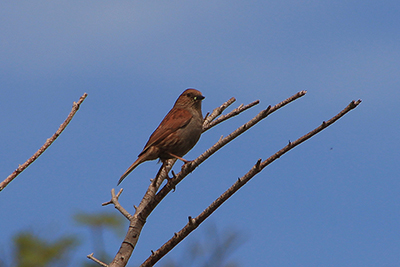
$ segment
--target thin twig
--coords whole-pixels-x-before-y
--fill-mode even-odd
[[[220,107],[215,108],[212,113],[205,117],[203,125],[207,125],[217,117],[228,107],[237,100],[233,97],[231,98],[220,106]]]
[[[245,175],[240,178],[227,190],[199,215],[194,219],[189,217],[189,222],[179,232],[175,233],[173,237],[163,245],[156,251],[153,251],[151,256],[141,265],[141,267],[152,266],[157,262],[195,229],[220,206],[236,192],[257,174],[262,171],[265,167],[296,146],[300,144],[318,133],[332,124],[343,116],[348,112],[358,106],[361,102],[361,100],[353,101],[344,109],[338,114],[326,122],[324,121],[321,125],[295,141],[290,143],[263,162],[260,159]]]
[[[110,204],[114,204],[114,207],[123,215],[129,220],[131,220],[132,216],[128,211],[121,206],[118,200],[118,199],[121,194],[123,190],[123,188],[121,188],[117,194],[116,196],[114,187],[111,191],[111,196],[112,196],[110,201],[103,203],[102,202],[102,206],[105,206]]]
[[[57,138],[66,127],[72,119],[75,114],[78,110],[80,106],[80,104],[84,101],[87,96],[87,93],[84,93],[80,98],[78,102],[73,102],[73,106],[71,111],[65,121],[60,125],[59,129],[55,132],[51,138],[47,139],[43,146],[32,156],[23,164],[21,165],[11,174],[2,182],[0,184],[0,191],[1,191],[15,178],[41,155]]]
[[[109,267],[109,265],[108,265],[94,257],[94,255],[93,257],[94,253],[90,253],[92,254],[87,255],[87,259],[88,258],[92,260],[100,265],[104,267]]]
[[[226,115],[222,115],[214,120],[206,124],[205,122],[203,125],[203,132],[207,131],[208,130],[218,124],[230,118],[240,114],[242,112],[258,104],[261,101],[257,100],[245,105],[241,104],[239,107],[233,110],[227,114]]]

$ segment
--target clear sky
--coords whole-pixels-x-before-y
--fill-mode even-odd
[[[400,181],[399,177],[400,85],[400,2],[395,0],[275,1],[70,1],[0,1],[0,8],[0,156],[1,181],[34,153],[57,129],[70,111],[72,103],[87,91],[88,96],[68,128],[51,147],[0,194],[0,255],[11,256],[10,239],[18,231],[30,229],[49,239],[65,234],[77,234],[89,238],[89,232],[73,223],[71,216],[78,211],[91,213],[115,210],[110,206],[101,208],[101,203],[107,201],[120,176],[136,158],[150,135],[184,89],[191,87],[199,90],[207,97],[203,102],[203,114],[207,113],[231,97],[237,98],[234,106],[260,99],[258,106],[204,134],[197,145],[185,158],[193,159],[217,141],[269,105],[273,105],[301,90],[308,90],[307,95],[279,111],[214,155],[183,181],[150,216],[130,262],[131,266],[140,263],[187,222],[187,216],[196,216],[260,158],[265,159],[284,146],[336,114],[352,100],[363,99],[361,105],[332,126],[276,161],[237,193],[168,257],[179,258],[185,245],[202,236],[209,225],[215,225],[221,233],[227,228],[239,232],[245,241],[231,258],[243,266],[400,266]],[[155,161],[142,164],[124,180],[121,203],[133,213],[132,205],[138,205],[149,183],[159,167]],[[77,263],[94,250],[88,240],[72,255]],[[114,256],[122,240],[106,234],[108,252]]]

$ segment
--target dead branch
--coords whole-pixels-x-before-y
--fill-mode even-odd
[[[115,196],[115,190],[114,187],[111,191],[111,196],[112,194],[111,200],[102,204],[102,206],[105,206],[110,204],[114,204],[114,207],[123,215],[129,220],[132,218],[132,215],[121,206],[118,200],[118,199],[121,194],[123,190],[123,188],[121,188],[119,192]]]
[[[92,254],[87,255],[87,259],[88,258],[95,262],[104,267],[109,267],[109,265],[108,265],[94,257],[94,255],[93,257],[94,253],[90,253]]]
[[[72,119],[79,108],[81,103],[84,101],[87,96],[87,93],[84,93],[80,98],[78,102],[73,102],[73,106],[71,111],[65,121],[61,124],[59,128],[53,135],[53,136],[46,140],[46,141],[43,146],[24,163],[21,165],[11,174],[2,182],[0,184],[0,191],[1,191],[14,179],[24,170],[40,156],[57,138],[67,126]]]
[[[146,207],[151,210],[155,208],[155,207],[172,189],[175,186],[182,180],[199,165],[216,152],[231,141],[249,129],[272,113],[276,111],[291,102],[305,95],[307,91],[301,91],[296,94],[272,107],[270,105],[267,109],[263,110],[259,113],[252,119],[238,128],[226,137],[222,138],[215,144],[194,160],[182,166],[182,171],[176,175],[176,177],[171,180],[171,182],[166,185],[158,192],[153,201],[154,202]]]
[[[231,98],[220,106],[220,107],[215,108],[211,114],[207,114],[204,119],[203,127],[203,129],[205,125],[207,125],[221,114],[222,114],[223,111],[233,103],[237,100],[233,97]]]
[[[306,94],[306,91],[301,91],[271,108],[270,105],[268,108],[262,111],[254,118],[224,138],[219,141],[213,146],[193,161],[183,165],[181,172],[171,179],[169,179],[167,184],[156,194],[158,187],[151,184],[137,209],[131,219],[128,231],[120,248],[109,267],[126,266],[127,263],[137,243],[139,236],[147,218],[164,197],[172,190],[174,189],[177,184],[200,164],[210,156],[238,136],[249,129],[273,112]],[[232,97],[231,100],[224,103],[221,107],[214,110],[205,120],[203,126],[208,124],[221,114],[226,105],[229,106],[234,100]],[[169,169],[167,168],[161,168],[157,176],[167,177]],[[156,177],[157,183],[161,185],[163,179],[161,179]],[[254,104],[248,104],[249,107],[256,105]],[[245,110],[240,107],[241,111]]]
[[[214,126],[230,118],[240,114],[242,112],[258,104],[259,104],[259,100],[257,100],[245,106],[242,104],[237,108],[225,115],[221,115],[221,116],[214,120],[212,120],[206,123],[205,122],[203,128],[203,132],[204,132],[208,130]]]
[[[143,267],[152,266],[171,250],[194,230],[220,206],[244,185],[257,174],[263,170],[264,168],[284,154],[329,126],[339,119],[351,110],[357,107],[361,103],[361,99],[357,101],[352,101],[348,106],[335,116],[326,122],[324,121],[321,125],[295,141],[290,143],[263,162],[262,163],[260,158],[255,165],[243,176],[237,180],[234,184],[219,197],[214,202],[195,218],[189,217],[189,222],[169,240],[156,251],[152,251],[152,255],[140,266]]]

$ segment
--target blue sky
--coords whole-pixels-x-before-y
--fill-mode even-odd
[[[70,216],[78,211],[90,212],[113,211],[112,207],[101,207],[101,203],[107,201],[120,176],[135,159],[150,135],[184,89],[191,87],[200,90],[206,97],[202,106],[204,115],[232,96],[238,99],[234,106],[260,99],[258,106],[204,134],[197,145],[185,158],[192,159],[264,108],[277,103],[301,90],[308,90],[307,95],[274,114],[210,158],[180,184],[153,213],[147,222],[130,263],[138,264],[183,226],[189,215],[196,216],[260,158],[266,159],[290,140],[294,140],[336,114],[352,100],[363,99],[362,104],[332,126],[287,154],[267,168],[228,201],[168,257],[179,258],[186,244],[204,235],[208,224],[215,224],[219,230],[232,229],[242,234],[246,240],[231,258],[244,266],[400,266],[400,182],[399,178],[400,84],[400,1],[92,1],[1,1],[0,6],[0,77],[1,91],[0,172],[3,179],[28,158],[54,133],[70,111],[72,105],[85,91],[89,95],[68,128],[51,147],[0,194],[0,255],[8,255],[10,238],[20,230],[30,229],[50,239],[63,234],[90,235],[87,231],[76,226]],[[132,212],[132,205],[138,204],[151,178],[159,169],[155,162],[147,162],[139,167],[123,181],[121,203]],[[86,241],[74,255],[74,261],[80,261],[94,249]],[[108,234],[107,251],[114,256],[121,241]]]

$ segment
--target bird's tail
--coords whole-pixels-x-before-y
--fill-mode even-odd
[[[120,178],[117,185],[119,185],[126,177],[128,175],[140,164],[144,161],[143,160],[140,156],[125,172]]]

